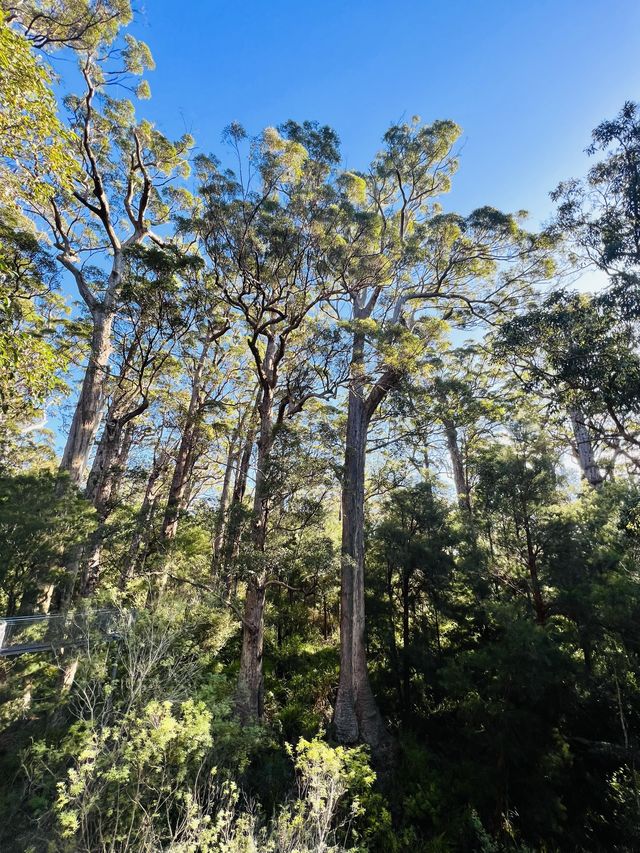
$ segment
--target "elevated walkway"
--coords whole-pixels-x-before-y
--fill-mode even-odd
[[[123,627],[132,621],[133,613],[110,609],[9,617],[0,620],[0,657],[10,657],[23,654],[38,653],[52,653],[67,647],[88,645],[91,640],[113,641],[119,639]]]

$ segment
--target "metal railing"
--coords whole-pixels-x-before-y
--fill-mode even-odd
[[[123,628],[133,620],[133,613],[107,609],[9,617],[0,620],[0,657],[6,657],[29,653],[55,652],[65,647],[87,645],[91,639],[114,640],[119,639]]]

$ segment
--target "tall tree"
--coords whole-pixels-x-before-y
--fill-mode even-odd
[[[96,509],[100,522],[83,557],[85,563],[81,592],[85,596],[94,592],[100,577],[100,554],[108,518],[118,501],[118,488],[122,481],[137,422],[153,402],[154,387],[181,340],[188,332],[193,319],[188,303],[190,289],[187,282],[193,273],[193,259],[170,251],[138,247],[127,254],[122,293],[123,306],[114,329],[115,366],[117,370],[105,389],[110,399],[106,412],[102,433],[97,445],[85,492],[86,496]]]
[[[262,715],[264,618],[265,598],[270,579],[265,554],[270,509],[269,470],[276,432],[314,396],[331,393],[330,372],[315,368],[309,325],[312,312],[329,295],[333,282],[327,282],[318,260],[322,258],[325,232],[321,225],[330,198],[325,183],[337,156],[335,135],[327,128],[289,124],[279,131],[269,127],[254,146],[250,162],[244,170],[241,162],[237,179],[232,173],[220,174],[215,163],[201,162],[207,173],[203,191],[208,206],[200,230],[228,304],[234,309],[245,330],[258,384],[256,447],[251,538],[256,565],[247,578],[243,620],[243,633],[237,696],[237,712],[243,721],[257,720]],[[246,134],[239,126],[231,126],[228,137],[238,152]],[[258,186],[243,183],[243,174],[251,174],[253,168],[257,172]],[[311,356],[304,371],[305,352]]]
[[[584,262],[598,267],[614,280],[637,283],[640,272],[640,110],[637,104],[627,101],[616,118],[603,122],[594,129],[588,153],[592,156],[602,152],[605,156],[591,168],[584,180],[573,179],[560,183],[551,196],[558,204],[555,226],[577,251]]]
[[[127,249],[140,244],[148,238],[162,242],[152,229],[168,220],[177,199],[166,186],[176,174],[186,174],[187,166],[184,158],[192,141],[188,136],[173,144],[146,121],[136,121],[132,104],[126,100],[114,100],[109,94],[109,85],[126,83],[131,74],[141,74],[153,64],[146,45],[127,36],[124,46],[116,47],[108,40],[100,40],[80,54],[80,72],[85,87],[82,95],[67,98],[73,150],[79,169],[70,190],[59,189],[47,202],[30,199],[27,207],[49,227],[59,263],[72,275],[90,318],[91,327],[88,359],[77,404],[60,466],[77,485],[83,481],[88,457],[99,426],[109,368],[112,328],[119,306]],[[137,88],[140,96],[148,95],[148,88],[144,82]]]
[[[68,362],[69,350],[64,344],[61,329],[65,316],[63,303],[58,293],[58,278],[55,261],[41,245],[34,230],[29,223],[5,210],[0,212],[0,428],[2,432],[0,443],[0,458],[4,464],[19,468],[21,456],[29,451],[25,445],[33,433],[45,426],[47,421],[46,406],[51,394],[64,390],[62,375]]]
[[[637,468],[640,439],[638,429],[640,361],[638,357],[639,313],[638,287],[627,280],[593,296],[559,290],[545,299],[542,304],[505,323],[495,342],[496,354],[509,363],[526,389],[545,397],[570,420],[573,448],[583,476],[590,486],[599,487],[603,478],[595,454],[597,441],[600,447],[610,447],[625,455],[630,464]]]
[[[430,345],[443,319],[466,323],[475,317],[482,319],[498,314],[528,287],[530,281],[548,274],[549,268],[541,248],[545,243],[523,232],[515,218],[485,207],[465,218],[440,213],[436,199],[448,189],[457,164],[452,150],[460,131],[455,124],[444,121],[424,126],[417,122],[392,127],[384,137],[385,146],[374,161],[368,175],[344,175],[343,208],[347,222],[343,235],[345,245],[339,253],[344,293],[350,305],[353,334],[342,503],[343,525],[342,541],[341,666],[334,721],[337,738],[348,743],[363,739],[377,751],[384,752],[389,741],[369,683],[366,663],[364,597],[364,487],[367,433],[372,417],[391,389],[396,387],[418,353]]]

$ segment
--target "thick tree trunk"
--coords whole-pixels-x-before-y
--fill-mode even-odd
[[[365,468],[367,431],[371,413],[368,409],[361,378],[365,337],[358,332],[354,337],[351,386],[349,391],[345,455],[342,490],[342,549],[340,639],[340,674],[334,713],[334,727],[336,739],[342,743],[354,743],[361,739],[369,744],[375,754],[379,755],[389,747],[389,737],[371,689],[367,668],[365,638],[364,531]]]
[[[100,581],[102,548],[105,535],[104,520],[101,520],[98,527],[93,533],[89,539],[86,550],[83,556],[83,571],[80,592],[81,597],[86,598],[94,594]]]
[[[264,573],[248,580],[244,608],[241,655],[236,697],[236,712],[241,722],[246,725],[257,722],[261,719],[263,711],[263,698],[264,694],[263,679],[264,612],[266,587]]]
[[[247,582],[242,629],[242,645],[236,697],[236,711],[240,720],[245,724],[261,720],[263,708],[263,664],[264,614],[267,576],[264,570],[260,569],[250,576]],[[256,461],[252,532],[253,546],[258,555],[264,552],[266,541],[269,497],[266,479],[266,475],[273,442],[273,411],[275,379],[272,374],[272,341],[269,341],[265,357],[266,375],[271,377],[273,383],[264,382],[258,410],[260,422]]]
[[[444,419],[443,422],[452,468],[454,481],[458,503],[461,509],[470,514],[471,512],[471,505],[470,494],[466,476],[465,468],[459,444],[457,428],[452,420]]]
[[[596,488],[600,487],[603,482],[603,477],[596,462],[589,430],[582,413],[579,410],[573,409],[569,411],[570,418],[575,441],[575,452],[583,477],[591,487]]]
[[[84,481],[87,460],[97,433],[102,412],[105,385],[108,373],[111,350],[111,335],[114,316],[113,311],[101,305],[92,312],[94,320],[89,360],[83,380],[81,390],[66,443],[60,469],[68,472],[72,484],[79,485]]]
[[[109,413],[106,419],[102,435],[98,444],[92,467],[88,478],[85,495],[97,509],[105,508],[109,502],[115,466],[121,449],[123,428],[121,423],[117,417]]]

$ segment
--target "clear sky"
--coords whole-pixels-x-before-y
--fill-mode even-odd
[[[199,150],[222,154],[221,131],[236,119],[252,134],[288,119],[314,119],[334,126],[341,138],[346,167],[365,169],[389,123],[418,114],[426,121],[450,117],[463,127],[461,165],[446,206],[464,213],[487,203],[507,211],[530,210],[533,227],[546,219],[553,208],[548,195],[561,179],[584,174],[588,162],[584,153],[593,126],[617,113],[625,100],[640,100],[640,0],[404,0],[297,0],[141,0],[131,31],[150,45],[158,68],[148,76],[154,97],[139,110],[169,135],[194,134]],[[591,276],[579,282],[586,290],[598,284]]]
[[[603,119],[614,116],[625,100],[640,100],[640,0],[404,0],[297,0],[145,0],[131,31],[150,45],[158,67],[149,77],[154,97],[143,109],[168,134],[193,133],[200,150],[220,154],[222,129],[233,120],[241,121],[251,134],[288,119],[315,119],[333,126],[341,136],[344,161],[349,168],[364,168],[377,148],[381,135],[391,122],[417,114],[425,120],[450,117],[463,127],[461,165],[447,206],[464,212],[486,203],[507,210],[529,209],[535,225],[552,211],[548,193],[561,179],[583,174],[588,164],[584,152],[592,128]]]

